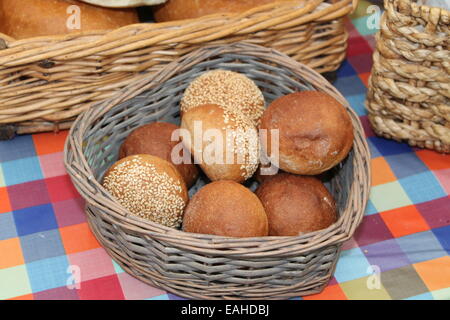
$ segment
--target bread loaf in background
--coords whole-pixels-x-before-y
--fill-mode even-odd
[[[221,13],[240,13],[251,9],[255,7],[275,2],[286,1],[293,1],[291,0],[168,0],[165,4],[153,7],[154,14],[156,22],[162,22],[196,18],[210,14]]]
[[[139,23],[139,16],[134,8],[120,9],[106,8],[88,4],[80,1],[64,0],[0,0],[0,32],[16,39],[22,39],[43,36],[67,34],[74,32],[100,30],[112,30],[130,24]]]

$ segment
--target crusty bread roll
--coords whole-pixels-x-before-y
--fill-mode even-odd
[[[180,104],[181,114],[194,107],[205,104],[216,104],[226,108],[234,112],[239,112],[243,114],[247,117],[257,126],[264,111],[265,107],[265,100],[263,94],[253,81],[244,75],[233,71],[219,69],[206,72],[192,81],[185,91]]]
[[[164,3],[167,0],[81,0],[81,1],[95,5],[96,5],[104,7],[123,8],[128,7],[149,6],[156,5]]]
[[[239,183],[243,182],[252,176],[258,167],[259,161],[259,142],[257,130],[250,120],[241,114],[235,113],[217,105],[208,104],[192,108],[185,112],[182,118],[181,128],[186,130],[190,135],[190,139],[183,137],[183,143],[191,153],[204,172],[212,181],[221,180],[232,180]]]
[[[182,221],[183,211],[188,200],[188,195],[186,186],[182,177],[176,168],[170,163],[158,157],[150,155],[134,155],[122,159],[112,165],[105,175],[102,183],[105,189],[133,214],[140,217],[166,226],[175,228],[179,227]]]
[[[121,146],[119,153],[119,159],[132,155],[139,154],[148,154],[159,157],[175,165],[185,181],[188,188],[192,186],[198,178],[199,172],[197,166],[193,163],[188,149],[182,148],[179,153],[176,148],[179,146],[183,147],[181,141],[172,141],[172,134],[180,128],[174,124],[163,122],[155,122],[140,127],[136,129],[129,135]],[[174,151],[174,157],[187,158],[190,162],[186,163],[183,159],[172,159],[172,153]]]
[[[351,120],[343,105],[326,93],[315,91],[302,91],[283,96],[273,101],[262,115],[260,129],[267,129],[267,139],[262,139],[262,145],[267,154],[273,156],[277,152],[271,148],[271,130],[278,129],[279,137],[279,168],[287,172],[305,175],[317,175],[337,165],[347,156],[352,147],[354,135]]]
[[[186,208],[183,223],[183,231],[187,232],[234,237],[255,237],[266,236],[268,232],[268,226],[267,217],[261,203],[254,193],[245,187],[235,182],[222,180],[210,183],[202,188],[194,195]]]
[[[263,205],[268,218],[269,226],[269,235],[274,236],[294,236],[326,228],[335,222],[337,217],[337,212],[335,202],[332,196],[320,180],[314,177],[304,176],[299,176],[285,173],[281,173],[263,182],[256,191],[256,193]]]
[[[66,0],[0,0],[0,32],[16,39],[22,39],[41,36],[67,34],[73,32],[100,30],[110,30],[131,24],[138,23],[139,19],[135,9],[116,9],[99,7],[78,1]]]
[[[255,7],[279,1],[293,1],[291,0],[168,0],[165,4],[155,7],[154,12],[155,20],[160,22],[196,18],[209,14],[222,13],[240,13],[246,11]]]

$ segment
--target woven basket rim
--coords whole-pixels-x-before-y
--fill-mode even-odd
[[[211,57],[221,54],[237,52],[241,54],[247,50],[253,52],[253,56],[287,59],[290,66],[303,68],[309,73],[311,82],[327,88],[344,105],[351,116],[355,119],[358,126],[355,130],[355,138],[352,152],[356,152],[356,140],[360,140],[358,144],[361,148],[362,157],[367,163],[370,159],[370,152],[364,136],[358,136],[358,132],[363,135],[364,131],[358,117],[341,93],[319,74],[312,69],[290,58],[286,55],[276,50],[246,43],[237,43],[229,45],[209,45],[192,52],[170,63],[155,74],[147,76],[139,81],[139,89],[135,90],[136,84],[131,84],[112,98],[96,104],[79,116],[70,130],[68,139],[66,141],[64,151],[64,160],[67,171],[72,179],[80,178],[69,158],[75,139],[80,144],[83,140],[83,133],[77,130],[80,125],[86,130],[86,121],[90,125],[115,106],[126,100],[130,96],[138,96],[141,92],[163,85],[162,78],[166,69],[175,70],[170,74],[166,75],[165,79],[169,79],[178,71],[176,66],[184,61],[188,61],[193,57],[205,51],[212,50]],[[230,243],[230,248],[239,247],[254,240],[263,241],[268,248],[289,242],[305,242],[305,251],[309,242],[321,239],[321,247],[331,243],[342,242],[349,239],[352,235],[351,230],[355,229],[361,220],[368,201],[368,190],[363,200],[363,207],[359,209],[359,215],[350,224],[350,228],[346,228],[346,233],[332,234],[327,231],[343,224],[351,215],[351,210],[345,207],[337,222],[326,229],[320,230],[297,236],[287,236],[277,237],[273,236],[246,238],[236,238],[204,234],[189,233],[160,225],[151,221],[133,215],[120,205],[116,199],[110,195],[95,178],[92,170],[88,165],[82,150],[75,151],[81,156],[83,168],[90,183],[94,185],[96,189],[102,191],[95,196],[97,204],[85,199],[91,205],[103,210],[111,203],[121,207],[125,215],[110,210],[104,215],[112,224],[117,223],[116,219],[123,223],[132,224],[137,231],[152,237],[164,236],[165,238],[172,237],[175,241],[181,237],[188,237],[190,241],[195,242],[199,247],[210,248],[225,242]],[[367,170],[364,182],[369,191],[371,180],[371,172]],[[357,188],[357,181],[353,180],[350,188]],[[127,89],[133,87],[134,92],[130,93]],[[159,230],[153,232],[148,228]]]
[[[409,5],[412,9],[416,8],[420,8],[420,11],[424,11],[437,10],[441,10],[441,13],[448,16],[450,15],[450,11],[444,8],[430,6],[425,4],[418,4],[417,1],[419,0],[383,0],[386,2],[384,3],[389,2],[393,3],[396,11],[399,12],[398,7],[400,3],[405,3]]]

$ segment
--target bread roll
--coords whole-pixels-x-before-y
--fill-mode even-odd
[[[268,232],[268,225],[267,218],[262,205],[258,198],[250,190],[239,184],[232,181],[216,181],[205,186],[194,195],[186,208],[183,223],[183,231],[188,232],[233,237],[255,237],[266,236]]]
[[[251,9],[255,7],[275,2],[286,1],[293,1],[291,0],[168,0],[165,4],[155,7],[154,12],[155,20],[160,22],[196,18],[206,15],[218,13],[240,13]]]
[[[279,129],[279,168],[287,172],[305,175],[317,175],[337,165],[347,156],[352,147],[354,135],[351,120],[343,105],[326,93],[315,91],[304,91],[290,94],[279,98],[272,102],[262,116],[260,128],[267,130],[267,139],[262,139],[262,145],[268,155],[273,155],[271,144],[271,130]]]
[[[16,39],[22,39],[40,36],[67,34],[73,32],[100,30],[110,30],[131,24],[138,23],[139,19],[135,9],[114,9],[95,6],[78,1],[64,0],[0,0],[0,32],[10,36]]]
[[[300,176],[285,173],[281,173],[263,182],[256,191],[256,193],[263,205],[268,218],[269,226],[269,235],[274,236],[295,236],[314,231],[320,230],[326,228],[335,222],[337,218],[337,212],[335,202],[332,196],[320,180],[314,177]]]
[[[221,180],[232,180],[239,183],[243,182],[252,176],[258,167],[259,161],[259,148],[258,133],[254,125],[245,117],[242,114],[234,113],[218,105],[208,104],[189,109],[182,118],[181,128],[185,129],[190,135],[190,139],[183,138],[183,143],[191,153],[204,172],[212,181]]]
[[[140,127],[134,130],[126,139],[122,145],[119,152],[119,159],[132,155],[139,154],[147,154],[159,157],[174,164],[175,166],[182,176],[188,188],[192,186],[198,178],[199,172],[196,165],[192,162],[190,152],[185,148],[181,149],[182,154],[178,152],[173,156],[179,156],[189,160],[190,162],[183,161],[182,163],[176,159],[172,159],[172,151],[176,151],[177,146],[182,146],[181,139],[178,141],[172,141],[172,135],[175,130],[179,129],[179,127],[173,124],[164,122],[155,122]]]
[[[233,71],[219,69],[206,72],[191,82],[185,91],[182,99],[180,105],[182,115],[191,108],[206,104],[216,104],[226,108],[233,112],[239,112],[243,114],[247,117],[257,126],[264,111],[265,107],[265,101],[262,93],[253,81],[244,75]]]
[[[160,158],[150,155],[134,155],[122,159],[112,165],[105,175],[102,183],[105,189],[133,214],[142,218],[173,228],[179,227],[182,221],[183,211],[188,200],[188,195],[186,186],[182,177],[176,168],[170,163]]]

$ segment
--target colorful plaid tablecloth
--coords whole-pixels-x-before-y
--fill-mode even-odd
[[[335,85],[345,96],[362,119],[372,154],[373,181],[370,201],[362,223],[352,239],[345,244],[334,277],[322,293],[303,299],[450,299],[450,157],[431,151],[411,148],[407,145],[376,137],[368,124],[364,103],[368,77],[370,72],[375,30],[368,27],[374,17],[367,15],[369,3],[363,0],[348,24],[350,35],[348,58],[340,69]],[[126,273],[110,258],[93,236],[87,224],[83,210],[83,201],[72,185],[63,166],[63,145],[68,132],[20,136],[11,141],[0,142],[0,299],[180,299],[175,296],[142,283]]]

